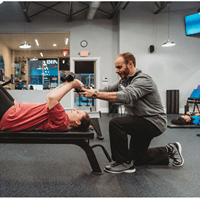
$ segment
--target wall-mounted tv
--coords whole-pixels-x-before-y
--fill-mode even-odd
[[[185,16],[185,22],[186,34],[187,36],[191,35],[200,34],[200,13],[196,13],[191,15]]]

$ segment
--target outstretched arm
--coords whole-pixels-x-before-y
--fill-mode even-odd
[[[49,109],[51,109],[60,102],[61,99],[73,88],[79,88],[83,86],[82,82],[76,79],[74,81],[70,82],[66,82],[61,85],[54,90],[50,92],[47,96],[47,101]]]
[[[46,97],[46,101],[48,101],[49,96],[50,96],[56,91],[62,87],[63,87],[65,83],[64,83],[60,85],[59,86],[52,90],[51,91]]]
[[[115,102],[116,100],[116,92],[102,92],[97,89],[88,89],[82,88],[82,92],[83,90],[84,92],[79,93],[82,94],[86,97],[89,98],[93,98],[93,96],[95,93],[95,91],[97,96],[96,98],[103,100],[105,100],[111,102]]]

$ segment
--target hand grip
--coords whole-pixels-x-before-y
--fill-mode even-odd
[[[85,92],[80,90],[83,88],[75,88],[75,90],[77,93],[81,92]]]

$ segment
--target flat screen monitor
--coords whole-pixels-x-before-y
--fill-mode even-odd
[[[196,13],[191,15],[185,16],[185,22],[186,34],[187,36],[191,35],[200,34],[200,13]]]

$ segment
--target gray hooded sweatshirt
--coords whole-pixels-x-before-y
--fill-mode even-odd
[[[154,124],[162,133],[166,130],[167,120],[161,101],[161,99],[156,85],[152,78],[148,75],[143,73],[142,72],[141,70],[137,69],[135,74],[131,75],[133,76],[128,76],[127,79],[122,79],[114,85],[112,86],[105,87],[105,88],[101,90],[101,89],[98,91],[107,92],[116,92],[117,94],[116,100],[115,104],[123,104],[125,107],[126,112],[130,115],[138,116],[143,117],[147,120]]]

